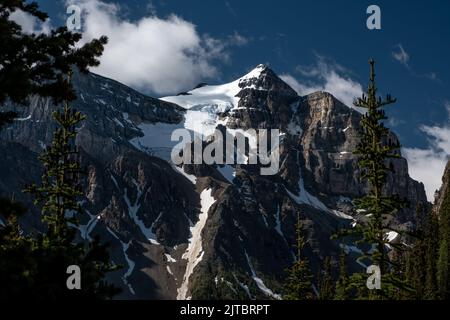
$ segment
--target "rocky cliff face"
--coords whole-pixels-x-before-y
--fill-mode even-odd
[[[433,208],[433,212],[437,214],[441,213],[441,208],[444,201],[445,200],[450,197],[450,161],[449,161],[446,166],[443,176],[442,181],[443,182],[441,187],[439,191],[436,193],[435,198],[435,202]]]
[[[268,67],[260,65],[245,76],[231,83],[217,86],[201,86],[184,94],[159,100],[144,96],[117,82],[92,74],[74,78],[79,98],[73,105],[87,116],[77,140],[87,172],[84,182],[85,194],[82,204],[85,211],[78,229],[80,240],[88,241],[97,234],[110,243],[114,261],[125,266],[110,277],[125,290],[119,298],[183,299],[188,298],[279,298],[285,269],[292,263],[295,240],[295,223],[299,213],[307,242],[306,250],[314,268],[318,268],[325,256],[338,256],[341,243],[329,239],[337,228],[357,222],[359,216],[353,211],[352,200],[364,193],[365,183],[359,180],[356,159],[352,152],[358,141],[360,114],[341,103],[329,93],[319,92],[301,98]],[[209,134],[217,127],[234,132],[251,128],[278,128],[281,133],[279,174],[268,176],[260,175],[260,165],[209,165],[203,164],[176,166],[170,161],[170,152],[175,143],[169,138],[174,129],[184,128],[197,133]],[[51,119],[52,104],[45,99],[31,98],[27,107],[7,106],[20,111],[22,117],[0,133],[1,149],[0,194],[9,196],[13,193],[31,207],[30,200],[20,193],[23,184],[39,178],[41,168],[36,156],[51,140],[54,125]],[[386,192],[399,194],[410,201],[412,207],[401,212],[398,223],[407,226],[413,223],[413,209],[417,203],[426,203],[423,185],[409,178],[406,160],[401,158],[392,162],[393,173],[389,178]],[[38,220],[30,214],[23,222],[27,228],[40,228]],[[357,267],[350,256],[350,263]],[[393,134],[391,143],[397,139]]]

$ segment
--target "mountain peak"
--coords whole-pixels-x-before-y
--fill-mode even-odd
[[[188,92],[183,93],[176,96],[162,97],[161,100],[174,103],[186,109],[190,109],[194,107],[203,107],[207,105],[217,105],[224,110],[231,107],[237,107],[241,97],[255,91],[275,91],[284,96],[297,97],[297,93],[291,88],[273,71],[265,64],[259,64],[243,76],[231,82],[218,85],[206,85],[198,86]]]
[[[271,69],[267,65],[263,64],[259,64],[252,70],[244,76],[237,80],[240,89],[251,89],[271,91],[276,91],[280,92],[284,95],[297,96],[296,92],[290,87]]]
[[[258,65],[245,75],[238,79],[239,81],[243,81],[251,79],[256,79],[260,78],[262,74],[266,72],[268,70],[270,70],[267,66],[263,64],[260,64]]]

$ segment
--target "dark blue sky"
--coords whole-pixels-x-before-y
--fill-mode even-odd
[[[450,78],[448,72],[450,68],[450,1],[364,1],[351,0],[333,1],[318,0],[312,1],[244,1],[234,0],[220,1],[186,0],[175,1],[165,0],[143,1],[130,0],[126,1],[104,1],[119,3],[123,9],[121,13],[128,19],[136,20],[149,15],[151,11],[162,19],[173,13],[194,24],[199,34],[207,34],[217,39],[225,39],[236,32],[248,40],[245,45],[228,48],[231,60],[217,64],[221,74],[217,78],[206,82],[224,82],[237,78],[259,63],[266,63],[279,74],[288,73],[301,82],[303,77],[296,69],[297,65],[310,66],[316,65],[318,54],[346,69],[346,75],[365,86],[368,75],[368,58],[373,57],[377,62],[378,83],[382,94],[388,91],[398,98],[398,103],[390,108],[388,115],[393,117],[391,124],[399,135],[404,146],[424,147],[428,141],[419,129],[420,125],[442,125],[449,121],[444,103],[450,99]],[[62,24],[66,7],[62,1],[43,0],[38,2],[50,15],[54,25]],[[371,3],[381,7],[382,21],[382,30],[369,31],[366,27],[366,9]],[[392,53],[399,50],[399,43],[410,56],[407,66],[394,59]]]

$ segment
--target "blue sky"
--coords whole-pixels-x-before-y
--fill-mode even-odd
[[[95,9],[90,18],[84,15],[83,30],[90,36],[96,36],[93,29],[111,33],[113,41],[125,41],[128,47],[138,44],[134,51],[123,51],[119,44],[110,50],[111,57],[105,57],[104,68],[100,72],[156,97],[188,90],[200,82],[219,83],[230,81],[244,74],[259,63],[268,64],[273,70],[303,87],[314,88],[335,88],[341,79],[345,94],[352,94],[361,85],[365,87],[368,76],[368,58],[373,57],[377,62],[378,83],[381,93],[392,93],[399,101],[387,111],[392,120],[388,123],[400,137],[403,146],[409,148],[410,165],[419,166],[418,171],[429,161],[439,160],[435,171],[439,171],[450,152],[449,122],[450,94],[450,2],[437,0],[419,1],[330,1],[321,0],[309,1],[252,1],[152,0],[104,1],[98,5],[100,0],[67,1],[43,0],[38,2],[43,10],[49,12],[52,26],[63,24],[67,16],[65,12],[68,2],[82,5],[83,10]],[[381,8],[381,30],[367,30],[366,25],[366,8],[374,3]],[[102,10],[108,11],[109,24],[94,16]],[[133,62],[142,64],[134,73],[122,74],[123,70],[134,70]],[[123,34],[133,39],[133,32],[143,40],[134,41],[123,40]],[[148,47],[141,46],[146,37],[155,39]],[[146,52],[134,58],[135,52]],[[175,52],[174,58],[166,52]],[[337,76],[330,85],[332,75]],[[429,159],[437,154],[439,159]],[[167,63],[173,59],[178,62]],[[440,175],[436,172],[433,179]],[[146,71],[134,78],[141,71]]]

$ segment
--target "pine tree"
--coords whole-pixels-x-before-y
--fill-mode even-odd
[[[437,283],[439,295],[439,298],[444,299],[450,299],[450,279],[449,275],[450,255],[449,249],[450,241],[450,188],[446,187],[447,193],[442,195],[442,202],[438,214],[439,241],[438,248],[437,273]],[[444,183],[448,183],[450,176],[444,177]]]
[[[296,232],[297,242],[296,247],[297,249],[296,260],[293,265],[288,271],[288,275],[284,285],[283,300],[309,300],[314,298],[314,294],[312,290],[312,276],[309,265],[309,262],[307,258],[302,256],[302,252],[305,242],[302,232],[302,228],[299,213],[297,216]]]
[[[438,223],[436,214],[430,210],[425,210],[419,205],[416,211],[417,231],[415,236],[416,240],[406,254],[406,265],[405,270],[407,283],[415,290],[406,298],[419,300],[428,299],[434,300],[438,297],[437,278],[437,267],[439,239]]]
[[[437,298],[438,291],[437,286],[437,266],[436,266],[439,241],[438,223],[436,214],[429,209],[423,209],[420,204],[416,209],[416,231],[412,235],[415,240],[405,254],[406,258],[405,273],[406,282],[410,285],[413,290],[408,294],[404,295],[406,299],[413,299],[418,300],[429,299],[433,300]]]
[[[81,34],[69,32],[66,28],[59,28],[46,35],[24,34],[19,26],[9,18],[11,12],[19,9],[43,21],[47,20],[47,15],[39,10],[36,3],[27,4],[24,0],[7,0],[0,3],[0,69],[0,106],[6,102],[25,103],[29,96],[35,94],[52,98],[55,103],[64,102],[64,110],[53,115],[62,127],[56,131],[52,146],[41,157],[46,168],[41,186],[33,185],[28,190],[36,193],[38,202],[43,203],[44,219],[47,229],[42,233],[26,234],[21,228],[18,218],[27,211],[12,199],[0,198],[0,214],[6,221],[6,226],[0,226],[0,299],[26,297],[37,299],[70,297],[97,298],[108,298],[117,293],[117,289],[104,281],[105,274],[115,269],[110,262],[106,246],[100,243],[98,238],[86,245],[74,243],[75,231],[66,224],[71,222],[76,224],[76,220],[66,218],[65,214],[71,210],[78,211],[77,198],[80,194],[78,179],[79,171],[78,153],[73,144],[76,133],[75,126],[83,119],[82,115],[72,110],[67,103],[76,98],[71,82],[67,80],[66,75],[71,73],[72,67],[76,67],[82,72],[87,72],[89,66],[96,66],[107,39],[103,37],[80,46],[75,45],[81,38]],[[80,265],[82,272],[82,290],[66,290],[66,268],[72,264]],[[0,112],[0,127],[17,116],[11,112]]]
[[[439,252],[437,264],[437,282],[439,297],[446,299],[448,295],[448,271],[449,273],[448,267],[448,263],[449,259],[448,254],[449,249],[448,246],[447,241],[444,237],[441,241],[439,245]]]
[[[10,19],[11,13],[19,9],[43,22],[48,19],[48,15],[40,10],[35,2],[29,3],[23,0],[0,1],[0,107],[8,100],[17,103],[25,103],[30,95],[36,94],[40,96],[52,97],[56,104],[65,100],[73,101],[76,97],[73,87],[64,80],[64,76],[75,66],[82,72],[87,72],[89,66],[95,66],[99,64],[97,57],[100,56],[107,41],[106,36],[95,39],[81,46],[75,46],[81,39],[81,34],[72,32],[63,27],[53,30],[48,34],[26,34],[18,24]],[[0,112],[0,128],[7,123],[11,122],[18,114],[10,111]]]
[[[387,244],[395,250],[401,250],[401,246],[397,244],[390,244],[386,236],[387,231],[397,231],[390,224],[392,218],[405,204],[398,196],[385,195],[385,186],[388,173],[393,169],[388,164],[389,159],[400,157],[398,150],[401,146],[397,143],[392,143],[389,138],[389,130],[382,122],[387,119],[383,107],[396,102],[389,94],[384,101],[377,97],[377,89],[375,81],[374,61],[370,60],[371,73],[367,93],[355,100],[354,105],[368,110],[361,118],[362,136],[354,154],[358,156],[358,164],[361,170],[361,179],[368,181],[369,191],[364,197],[355,200],[356,208],[365,214],[366,222],[358,223],[354,228],[345,230],[340,235],[351,236],[357,240],[356,245],[365,244],[360,248],[363,253],[359,259],[368,261],[370,265],[377,265],[380,269],[382,277],[382,290],[370,290],[369,299],[394,298],[399,287],[403,287],[401,281],[391,271],[391,263],[386,248]],[[361,292],[365,282],[366,276],[353,276],[354,281],[365,281],[357,286]],[[370,250],[366,248],[371,246]]]
[[[437,217],[434,213],[429,214],[429,215],[425,230],[424,238],[425,262],[425,277],[423,298],[427,300],[433,300],[437,299],[438,295],[437,280],[436,276],[437,272],[436,264],[437,260],[437,254],[439,243],[439,238],[435,236],[439,234],[439,229]]]
[[[83,243],[76,243],[76,232],[73,226],[79,225],[75,216],[83,213],[78,201],[83,194],[80,182],[80,176],[82,172],[79,156],[75,143],[77,128],[85,118],[81,113],[73,110],[65,100],[63,110],[53,112],[53,117],[59,125],[54,134],[52,143],[39,158],[45,167],[41,185],[33,184],[24,191],[35,194],[35,204],[42,206],[43,221],[47,228],[46,232],[25,241],[32,241],[32,246],[30,254],[38,262],[33,271],[34,282],[31,287],[25,289],[23,294],[35,297],[59,298],[64,297],[95,298],[110,298],[119,292],[118,288],[105,282],[104,278],[107,273],[118,269],[110,262],[107,246],[101,244],[98,238],[87,245]],[[81,270],[81,290],[68,290],[66,284],[66,270],[69,265],[78,265]]]
[[[334,284],[332,274],[332,269],[331,258],[327,256],[324,260],[323,264],[323,268],[320,273],[318,278],[319,286],[319,299],[322,300],[332,300],[334,296]]]
[[[335,297],[333,298],[336,300],[346,300],[350,299],[349,284],[349,279],[346,268],[346,262],[345,260],[346,256],[344,251],[342,251],[339,258],[339,277],[336,283]]]
[[[424,266],[426,266],[426,253],[424,249],[424,240],[419,238],[413,246],[406,254],[405,277],[407,282],[414,290],[414,292],[404,298],[419,300],[423,299],[424,293],[425,281]]]

